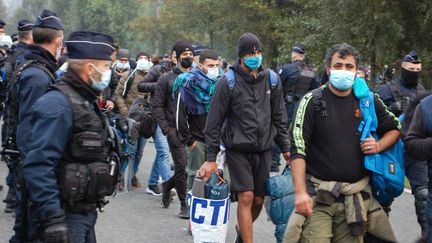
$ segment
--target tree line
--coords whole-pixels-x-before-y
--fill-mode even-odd
[[[406,53],[414,49],[418,51],[423,62],[423,83],[431,88],[432,64],[431,57],[432,49],[432,1],[426,0],[411,1],[397,0],[241,0],[234,1],[224,0],[215,1],[207,0],[94,0],[22,0],[22,5],[13,13],[8,13],[8,20],[15,24],[21,18],[35,18],[44,7],[55,11],[64,22],[66,27],[66,35],[75,30],[86,30],[103,32],[111,34],[121,47],[129,48],[134,52],[140,49],[161,54],[168,53],[173,43],[179,39],[186,39],[213,48],[231,62],[235,61],[237,54],[237,39],[243,32],[251,32],[257,35],[263,43],[265,64],[274,67],[289,61],[292,44],[303,43],[306,47],[308,61],[313,64],[320,70],[324,69],[323,61],[326,50],[333,44],[345,42],[357,47],[362,55],[363,64],[370,65],[373,76],[382,71],[384,65],[400,67],[400,61]]]

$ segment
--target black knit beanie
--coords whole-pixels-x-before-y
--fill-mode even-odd
[[[250,33],[246,33],[241,36],[240,37],[238,41],[238,54],[239,58],[241,58],[248,54],[249,54],[257,50],[262,50],[260,41],[254,34]]]
[[[192,51],[194,50],[192,45],[189,41],[181,40],[182,41],[178,41],[174,44],[173,49],[176,53],[176,57],[178,60],[180,56],[183,52],[188,51]]]

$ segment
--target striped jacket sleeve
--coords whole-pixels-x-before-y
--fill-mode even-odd
[[[306,159],[306,152],[313,132],[315,116],[315,110],[313,100],[313,96],[311,92],[309,92],[302,98],[296,111],[292,126],[291,133],[291,159],[295,159],[299,157]]]
[[[382,136],[387,132],[391,130],[399,130],[401,129],[401,125],[398,118],[390,111],[388,109],[384,102],[380,99],[378,95],[375,95],[374,98],[375,107],[375,111],[377,116],[378,122],[377,135]]]

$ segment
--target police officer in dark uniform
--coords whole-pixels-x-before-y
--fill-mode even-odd
[[[25,19],[19,21],[17,28],[18,32],[18,37],[19,41],[17,45],[8,53],[8,60],[7,60],[9,68],[6,73],[6,78],[2,87],[4,90],[6,97],[6,102],[4,114],[3,119],[5,121],[2,125],[2,140],[3,148],[7,147],[10,149],[17,149],[14,147],[10,147],[11,144],[7,144],[8,138],[8,130],[9,110],[8,108],[11,97],[8,97],[8,90],[10,85],[14,70],[19,63],[24,61],[24,53],[28,44],[33,44],[32,33],[32,29],[34,25],[31,21]],[[6,206],[5,212],[10,213],[15,210],[15,181],[14,177],[15,165],[17,164],[12,161],[14,156],[10,156],[6,159],[9,169],[9,173],[7,177],[7,184],[9,188],[5,201],[7,205]]]
[[[22,62],[24,61],[24,57],[23,55],[26,48],[29,44],[33,44],[32,30],[34,26],[34,23],[29,20],[25,19],[19,21],[17,26],[18,36],[18,43],[15,47],[13,51],[14,51],[14,60],[18,60],[18,62]]]
[[[406,108],[407,109],[410,102],[414,100],[416,96],[418,91],[422,91],[426,89],[419,83],[419,79],[420,73],[422,69],[421,60],[418,55],[416,51],[412,51],[403,58],[401,66],[401,72],[398,78],[392,81],[388,84],[382,86],[378,89],[378,93],[383,101],[388,107],[389,110],[398,117],[406,112]]]
[[[45,93],[49,86],[55,83],[55,72],[58,68],[56,64],[61,52],[63,39],[63,24],[56,14],[48,10],[43,10],[40,16],[37,17],[33,31],[33,39],[35,44],[28,45],[27,51],[24,55],[25,61],[23,65],[29,60],[33,61],[31,65],[27,66],[20,74],[16,84],[18,106],[17,145],[24,158],[29,150],[30,143],[29,143],[31,127],[29,115],[36,100]]]
[[[39,99],[32,107],[31,117],[32,129],[31,149],[24,161],[24,176],[27,183],[32,201],[37,205],[37,214],[41,222],[41,235],[44,242],[66,242],[70,241],[75,243],[88,242],[96,242],[94,226],[97,218],[97,208],[102,209],[105,203],[104,197],[110,195],[114,192],[117,172],[119,167],[117,163],[110,160],[112,156],[112,133],[105,115],[101,111],[98,105],[97,97],[109,84],[111,77],[111,55],[114,50],[113,37],[99,33],[79,31],[73,32],[66,42],[69,57],[68,64],[68,69],[60,81]]]
[[[12,108],[9,114],[12,113],[16,128],[9,125],[9,131],[12,131],[11,140],[15,140],[18,148],[21,154],[21,159],[25,158],[30,149],[31,128],[30,115],[33,106],[37,99],[41,97],[51,85],[55,83],[55,72],[57,68],[56,62],[62,47],[63,35],[63,24],[56,14],[48,10],[43,10],[40,15],[36,19],[35,24],[32,30],[33,44],[28,45],[24,54],[24,62],[18,66],[9,91],[11,96]],[[21,193],[26,191],[25,184],[22,179],[20,166],[17,166],[16,172],[17,192],[17,197],[16,218],[14,230],[16,235],[12,237],[11,242],[18,242],[27,241],[32,238],[37,234],[34,220],[27,218],[28,213],[21,213],[22,209],[27,210],[27,193]]]
[[[414,101],[419,92],[425,92],[425,88],[419,83],[419,76],[422,69],[421,61],[416,51],[412,51],[404,57],[401,66],[401,73],[399,77],[387,84],[380,87],[377,92],[384,103],[393,114],[399,117],[405,114],[411,102]],[[427,162],[414,160],[406,155],[405,156],[405,167],[406,175],[409,181],[415,200],[415,206],[418,222],[421,227],[423,236],[426,236],[427,232],[426,206],[428,191],[427,187],[428,183],[427,166]],[[401,130],[402,135],[406,135],[410,124],[403,123]]]
[[[288,124],[290,124],[293,118],[294,112],[301,97],[311,90],[317,88],[320,84],[320,82],[313,67],[305,63],[305,46],[301,44],[297,44],[292,47],[291,59],[291,63],[283,65],[279,71],[280,78],[283,86],[285,105],[288,118]],[[280,163],[280,152],[278,147],[276,146],[272,147],[273,156],[271,170],[273,172],[278,172]]]
[[[284,91],[286,108],[287,108],[288,122],[291,123],[293,116],[294,110],[299,101],[302,97],[304,95],[311,90],[317,88],[320,84],[315,71],[313,67],[305,63],[305,48],[303,44],[298,44],[293,46],[291,56],[291,63],[283,65],[279,72]]]

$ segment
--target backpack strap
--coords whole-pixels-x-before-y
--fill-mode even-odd
[[[273,70],[269,68],[270,69],[266,69],[268,70],[269,82],[270,86],[272,90],[276,89],[276,88],[278,84],[278,80],[279,82],[278,76]]]
[[[126,80],[124,85],[124,89],[122,95],[125,98],[127,98],[127,95],[130,89],[131,88],[135,78],[135,73],[136,69],[130,74],[129,74]]]
[[[228,87],[231,92],[234,88],[235,83],[236,83],[234,71],[233,69],[229,69],[228,71],[224,73],[224,75],[228,84]]]
[[[315,106],[315,111],[320,111],[321,109],[321,113],[323,117],[327,117],[327,110],[326,103],[323,99],[323,91],[324,85],[313,90],[312,91],[313,102]]]

